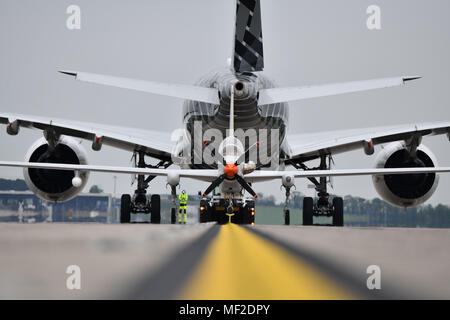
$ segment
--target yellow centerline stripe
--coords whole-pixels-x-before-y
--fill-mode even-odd
[[[228,224],[221,227],[219,234],[213,241],[192,277],[182,291],[180,297],[182,299],[211,299],[228,300],[232,299],[241,300],[268,300],[285,299],[289,300],[306,299],[348,299],[352,298],[348,292],[340,288],[332,281],[317,271],[311,266],[289,253],[284,249],[261,237],[245,229],[234,224]]]

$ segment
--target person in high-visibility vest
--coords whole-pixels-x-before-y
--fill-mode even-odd
[[[187,222],[187,214],[186,207],[188,199],[188,195],[187,195],[185,190],[183,190],[181,194],[179,196],[179,204],[180,202],[179,211],[179,222],[181,225],[182,221],[182,210],[184,210],[184,219],[183,223],[186,224]]]

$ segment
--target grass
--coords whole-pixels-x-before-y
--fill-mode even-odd
[[[261,225],[283,225],[284,223],[283,208],[276,206],[256,206],[255,211],[255,223]],[[368,219],[367,216],[345,214],[344,212],[344,224],[362,224],[367,223]],[[302,225],[302,209],[297,209],[289,208],[290,212],[290,225]],[[314,224],[332,224],[332,217],[314,217]]]

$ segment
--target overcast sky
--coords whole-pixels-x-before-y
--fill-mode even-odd
[[[107,0],[86,1],[74,0],[1,0],[0,5],[0,111],[11,112],[135,127],[169,132],[182,126],[182,100],[78,82],[57,73],[58,69],[76,70],[166,82],[190,84],[212,69],[225,65],[231,54],[235,7],[234,0],[141,0],[129,1]],[[450,119],[450,18],[450,0],[344,0],[340,1],[330,0],[262,0],[265,73],[282,86],[306,85],[404,75],[422,75],[424,79],[404,87],[291,103],[289,132],[295,133],[377,126]],[[23,130],[17,137],[11,137],[2,129],[0,147],[2,160],[22,160],[29,146],[43,134],[39,131]],[[370,177],[335,178],[333,193],[370,198],[377,197]],[[132,154],[106,147],[100,152],[90,151],[90,143],[84,143],[89,153],[89,162],[93,164],[127,166]],[[336,168],[373,168],[375,157],[367,157],[362,150],[335,157]],[[437,155],[441,165],[450,166],[450,151],[448,139],[444,136],[424,139],[424,143]],[[366,9],[371,3],[381,7],[382,30],[370,32],[366,26]],[[72,4],[81,6],[81,30],[67,30],[66,25],[66,8]],[[430,202],[449,204],[450,175],[442,175],[439,188]],[[93,173],[86,189],[97,183],[108,192],[113,192],[113,175]],[[280,181],[256,185],[256,191],[274,194],[281,199]],[[129,176],[118,175],[117,194],[131,191]],[[6,178],[22,178],[21,169],[0,169],[0,176]],[[205,188],[206,184],[184,180],[183,187],[192,193]],[[164,179],[156,178],[151,185],[153,192],[166,192]],[[297,190],[312,194],[305,181],[297,181]]]

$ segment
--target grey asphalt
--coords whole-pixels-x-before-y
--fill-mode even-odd
[[[328,273],[338,281],[344,281],[359,292],[365,297],[386,299],[450,299],[450,229],[418,229],[396,228],[353,228],[311,227],[257,226],[256,231],[283,246],[292,253],[296,254],[321,270]],[[370,275],[367,271],[368,266],[377,265],[381,272],[381,290],[367,290],[367,280]]]
[[[129,225],[85,224],[17,224],[5,223],[0,225],[0,299],[81,299],[152,298],[170,298],[189,276],[219,229],[215,224],[167,225],[133,224]],[[450,299],[450,230],[432,229],[300,227],[296,226],[255,226],[248,229],[283,247],[291,253],[346,286],[356,288],[363,298],[389,298]],[[70,265],[78,265],[81,269],[81,290],[67,290],[66,285],[66,268]],[[366,286],[367,275],[366,270],[369,265],[378,265],[381,270],[381,290],[368,290]]]

